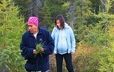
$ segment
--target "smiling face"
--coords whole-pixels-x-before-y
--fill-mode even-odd
[[[34,33],[38,32],[38,26],[33,24],[28,24],[28,29],[31,33],[36,34]]]

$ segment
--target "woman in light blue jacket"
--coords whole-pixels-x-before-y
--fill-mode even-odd
[[[75,37],[73,31],[70,26],[66,23],[63,16],[62,15],[58,15],[55,20],[55,26],[53,30],[51,35],[54,40],[55,44],[54,53],[55,53],[56,61],[57,68],[57,72],[62,72],[63,58],[65,60],[67,69],[69,72],[74,72],[72,61],[72,53],[76,52],[75,51],[75,43],[76,45],[75,41]]]

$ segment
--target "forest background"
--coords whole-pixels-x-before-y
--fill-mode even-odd
[[[40,19],[40,26],[47,29],[51,32],[54,26],[54,22],[55,16],[59,14],[63,14],[67,22],[72,28],[74,32],[76,40],[76,52],[73,56],[73,63],[75,71],[80,72],[114,72],[114,0],[0,0],[0,72],[26,72],[24,68],[25,61],[23,57],[21,56],[21,52],[19,47],[21,39],[22,34],[27,30],[26,24],[27,20],[28,17],[34,15],[39,17]],[[56,67],[55,62],[54,55],[50,55],[50,71],[52,72],[56,72]],[[64,72],[67,72],[64,62],[63,70],[64,68]]]

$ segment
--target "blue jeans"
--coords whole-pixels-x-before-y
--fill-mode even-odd
[[[63,59],[64,58],[66,63],[66,67],[68,71],[69,72],[74,72],[72,61],[72,56],[70,52],[69,54],[67,53],[62,55],[60,54],[56,54],[55,57],[56,55],[56,60],[57,72],[62,72]]]

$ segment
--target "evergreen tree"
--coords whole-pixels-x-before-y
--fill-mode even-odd
[[[19,48],[21,36],[24,31],[25,31],[24,26],[24,20],[22,16],[19,16],[19,8],[15,6],[14,7],[14,2],[10,0],[1,0],[0,7],[0,52],[1,50],[0,55],[0,68],[5,68],[11,72],[24,72],[23,64],[24,62],[20,54],[21,53]]]
[[[84,48],[86,48],[86,46],[83,46],[85,44],[88,46],[92,47],[93,51],[94,49],[98,51],[94,51],[96,53],[92,56],[92,59],[89,59],[88,62],[87,62],[89,65],[86,65],[86,67],[82,68],[84,65],[81,65],[82,66],[81,68],[80,71],[83,71],[86,72],[87,71],[87,72],[113,72],[114,71],[114,63],[113,62],[114,62],[114,44],[113,43],[114,43],[114,32],[113,32],[113,29],[114,29],[113,26],[114,25],[113,22],[114,22],[114,16],[110,14],[109,10],[110,10],[110,8],[112,8],[111,5],[112,4],[112,0],[99,0],[100,1],[100,3],[97,3],[97,1],[96,0],[93,0],[96,1],[96,3],[95,2],[92,2],[92,5],[90,6],[90,11],[89,8],[86,8],[86,10],[83,10],[84,8],[83,8],[83,4],[82,4],[82,6],[79,7],[79,9],[77,9],[77,11],[80,11],[78,15],[78,12],[76,12],[77,14],[76,17],[78,22],[76,22],[76,27],[75,27],[76,28],[76,34],[78,35],[76,37],[78,37],[78,39],[80,40],[80,42]],[[85,58],[85,60],[82,59],[82,61],[84,61],[85,62],[87,59],[86,59],[86,56],[83,56],[83,55],[81,57]],[[95,3],[96,7],[94,8],[92,7],[91,6],[93,6],[94,3]],[[86,10],[89,10],[90,12],[89,14],[88,13],[86,13],[87,11]],[[84,0],[80,1],[79,3],[83,2]],[[81,17],[80,19],[77,18]],[[91,66],[94,65],[93,67]],[[76,0],[77,2],[78,0]],[[96,10],[95,8],[97,8]],[[81,12],[80,10],[82,10]],[[85,13],[84,11],[86,11]],[[79,57],[79,59],[81,58]],[[90,65],[92,63],[92,65]],[[92,0],[89,0],[92,1]],[[83,3],[86,4],[86,3]],[[87,6],[88,4],[85,7]],[[77,8],[78,8],[78,5]],[[94,9],[95,9],[95,12]],[[91,11],[93,11],[91,12]],[[78,16],[80,16],[78,17]],[[87,50],[87,51],[89,51]],[[83,13],[84,12],[84,13]],[[78,24],[78,25],[77,25]],[[83,50],[84,51],[84,50]],[[93,54],[93,53],[92,53]],[[80,63],[80,62],[79,62]],[[90,65],[90,66],[89,65]]]
[[[114,0],[111,0],[111,5],[112,5],[109,11],[111,14],[114,14]]]
[[[66,19],[67,14],[66,16],[66,14],[68,10],[68,8],[67,4],[68,0],[48,0],[47,3],[48,6],[50,11],[52,20],[54,20],[56,16],[56,15],[61,14],[63,14]]]
[[[86,22],[89,22],[85,19],[88,19],[91,14],[91,9],[90,11],[91,7],[91,2],[90,1],[80,0],[75,0],[76,5],[75,9],[76,7],[75,18],[76,16],[75,26],[74,24],[76,39],[77,37],[77,42],[83,40],[85,40],[84,36],[88,33],[87,26],[90,24]]]
[[[47,0],[44,2],[44,6],[40,9],[40,13],[38,14],[40,14],[39,19],[40,17],[40,26],[46,28],[50,30],[52,29],[54,24],[52,23],[51,14],[49,8],[47,4]]]
[[[18,6],[20,11],[19,14],[24,16],[25,20],[25,22],[28,18],[28,17],[32,15],[31,13],[32,11],[32,7],[33,9],[32,5],[32,1],[35,1],[33,0],[13,0],[16,6]]]

